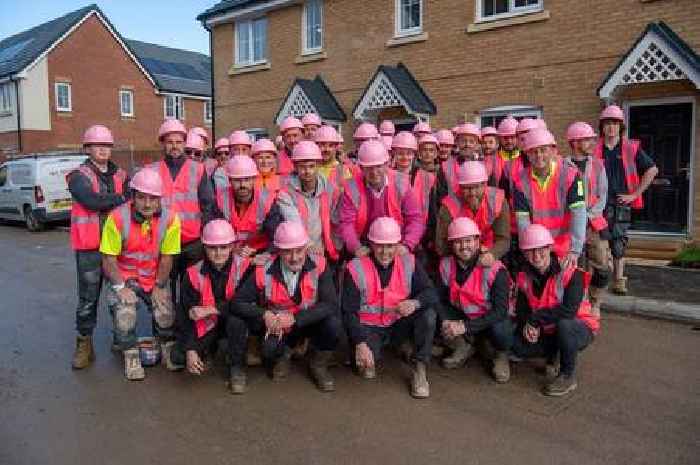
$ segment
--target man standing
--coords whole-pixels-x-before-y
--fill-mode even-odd
[[[302,119],[303,131],[303,135],[305,140],[314,141],[315,132],[321,127],[322,123],[321,119],[318,114],[312,113],[306,113]]]
[[[290,158],[293,151],[294,146],[303,139],[303,133],[304,127],[301,121],[292,116],[287,116],[282,122],[278,128],[283,139],[284,148],[277,153],[277,166],[276,173],[281,176],[289,175],[293,170],[293,165]]]
[[[499,145],[500,149],[498,153],[501,158],[505,161],[509,161],[519,157],[520,153],[517,147],[517,139],[516,130],[518,123],[516,119],[509,115],[500,122],[498,126]]]

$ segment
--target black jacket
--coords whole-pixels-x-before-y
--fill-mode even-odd
[[[97,193],[93,191],[92,185],[89,179],[78,170],[72,172],[68,177],[68,188],[74,200],[82,205],[89,210],[107,214],[113,209],[127,201],[128,179],[126,179],[122,188],[123,194],[117,194],[114,180],[114,176],[118,169],[117,165],[109,160],[107,171],[103,173],[88,159],[82,164],[94,172],[97,177],[99,190]]]

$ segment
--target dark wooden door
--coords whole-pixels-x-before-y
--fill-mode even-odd
[[[683,233],[687,232],[688,222],[690,166],[691,154],[692,103],[674,104],[630,107],[629,138],[640,139],[643,150],[655,161],[659,171],[658,176],[644,195],[645,209],[634,213],[632,229],[652,232]]]

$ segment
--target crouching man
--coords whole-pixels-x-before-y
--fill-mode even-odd
[[[332,274],[326,265],[326,260],[322,256],[309,253],[310,239],[303,225],[298,222],[281,222],[275,231],[273,244],[278,253],[262,264],[256,266],[255,272],[248,275],[234,297],[229,325],[236,337],[244,341],[247,331],[264,333],[262,356],[266,364],[272,366],[272,381],[283,381],[288,375],[292,348],[305,338],[309,338],[313,349],[310,365],[311,375],[320,391],[333,391],[335,387],[334,380],[328,369],[338,342],[340,331],[340,321],[337,315],[337,296]]]
[[[507,271],[500,261],[494,261],[488,266],[480,266],[480,230],[474,221],[465,217],[458,217],[448,226],[447,237],[453,253],[442,259],[439,267],[441,280],[439,290],[442,305],[438,307],[440,313],[442,334],[447,344],[454,352],[442,361],[445,368],[457,368],[463,365],[474,352],[475,336],[486,336],[496,351],[492,372],[494,379],[501,384],[510,380],[510,370],[508,356],[513,340],[513,328],[508,313],[510,279]]]
[[[162,181],[157,171],[145,168],[134,176],[130,183],[133,193],[133,200],[112,211],[105,223],[99,247],[103,257],[103,270],[111,285],[108,289],[107,300],[114,324],[114,347],[124,352],[126,378],[130,380],[142,380],[146,376],[140,361],[136,330],[137,320],[137,311],[152,311],[155,335],[161,346],[164,364],[171,370],[176,368],[170,361],[170,354],[174,345],[173,332],[175,317],[169,284],[169,276],[173,263],[173,257],[180,253],[180,222],[176,215],[161,207],[160,199],[163,193]]]
[[[355,363],[361,375],[366,379],[376,378],[376,368],[382,357],[382,348],[392,341],[397,343],[409,338],[413,344],[413,370],[411,386],[411,395],[416,398],[429,398],[429,384],[427,378],[427,366],[430,362],[436,318],[434,309],[438,302],[431,280],[412,254],[405,250],[400,254],[401,228],[392,217],[379,217],[373,221],[368,233],[371,254],[353,259],[348,263],[344,283],[342,303],[345,321],[355,353]]]
[[[542,392],[550,396],[563,396],[576,389],[575,367],[578,353],[592,342],[599,329],[599,316],[592,314],[587,295],[589,281],[588,274],[574,267],[562,268],[553,252],[554,241],[549,231],[543,225],[531,224],[526,228],[519,241],[527,263],[525,270],[518,273],[517,282],[519,292],[516,310],[518,325],[513,350],[518,357],[546,357],[548,362],[547,372],[551,379]],[[555,365],[558,356],[560,367]]]

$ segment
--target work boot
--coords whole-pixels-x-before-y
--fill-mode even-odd
[[[145,377],[145,372],[141,364],[139,348],[133,348],[123,351],[125,366],[125,375],[128,380],[132,381],[139,380],[143,380]]]
[[[558,397],[565,396],[577,388],[577,382],[573,374],[569,376],[561,374],[543,388],[543,394],[549,396]]]
[[[591,314],[595,317],[600,318],[600,308],[602,297],[605,293],[605,289],[591,286],[589,289],[589,298],[591,305]]]
[[[430,394],[429,385],[427,378],[427,368],[425,362],[416,361],[413,370],[411,388],[411,395],[415,398],[428,398]]]
[[[178,371],[184,369],[185,366],[176,354],[177,350],[175,341],[168,341],[161,343],[161,361],[164,366],[170,371]]]
[[[621,277],[623,278],[616,279],[613,286],[612,290],[614,294],[621,295],[626,295],[628,291],[627,286],[626,288],[627,278],[625,277]]]
[[[72,369],[82,369],[88,367],[95,358],[91,335],[84,336],[82,335],[78,335],[76,341],[76,345],[72,361]]]
[[[359,371],[361,377],[367,380],[371,380],[376,379],[377,375],[376,368],[377,367],[374,366],[370,367],[360,368]]]
[[[557,354],[552,360],[548,360],[546,364],[545,371],[545,375],[548,380],[553,380],[559,376],[560,370],[560,356],[558,352]]]
[[[244,368],[240,367],[231,367],[229,380],[229,384],[230,392],[235,395],[239,395],[244,394],[246,390],[247,380],[247,376]]]
[[[409,363],[411,362],[413,355],[413,348],[412,344],[408,341],[404,341],[398,346],[398,351],[399,355],[404,362]]]
[[[498,351],[494,359],[494,364],[492,368],[492,373],[497,383],[507,383],[510,378],[510,368],[508,354],[506,351]]]
[[[447,346],[453,351],[450,356],[443,359],[442,362],[443,367],[447,369],[455,369],[463,366],[470,357],[474,355],[475,349],[472,344],[468,343],[462,336],[459,336],[446,341]]]
[[[287,348],[285,348],[284,354],[275,361],[272,371],[272,380],[275,382],[280,382],[285,381],[289,374],[290,368],[291,351]]]
[[[306,354],[308,350],[309,344],[309,338],[305,338],[297,344],[292,350],[292,359],[297,360],[303,359]]]
[[[256,336],[248,336],[247,341],[246,363],[249,367],[262,365],[262,358],[260,353],[260,349],[259,338]]]
[[[333,351],[316,351],[313,355],[310,364],[310,369],[311,375],[320,391],[327,392],[331,392],[335,390],[334,380],[328,369],[330,362],[334,355]]]

